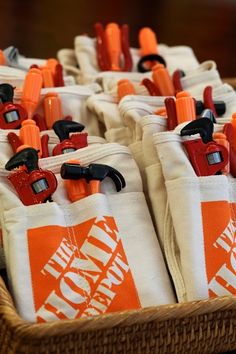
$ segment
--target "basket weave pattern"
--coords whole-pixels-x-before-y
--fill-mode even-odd
[[[217,353],[236,349],[236,297],[224,297],[216,299],[149,308],[137,311],[128,311],[71,321],[62,321],[43,324],[32,324],[24,322],[16,312],[11,298],[1,278],[0,281],[0,353],[35,354],[43,353],[50,354],[73,353],[90,354],[116,354],[187,353]]]

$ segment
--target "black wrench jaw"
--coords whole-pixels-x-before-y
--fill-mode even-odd
[[[36,149],[30,148],[26,148],[17,153],[6,163],[5,168],[6,170],[10,171],[21,166],[25,165],[28,171],[29,172],[30,172],[39,168],[38,165],[38,152]]]

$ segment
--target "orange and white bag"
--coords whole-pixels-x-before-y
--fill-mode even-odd
[[[80,36],[75,37],[75,52],[77,59],[78,64],[81,70],[82,78],[82,83],[88,83],[94,81],[99,77],[101,81],[103,74],[100,70],[97,63],[96,48],[96,42],[94,38],[90,38],[87,36],[80,35]],[[192,70],[198,67],[198,62],[191,48],[186,46],[169,47],[163,44],[159,44],[158,47],[159,54],[165,58],[167,65],[167,67],[171,74],[177,69],[181,68],[184,70]],[[137,73],[137,63],[140,57],[139,49],[132,48],[130,49],[133,61],[133,67],[132,71]],[[109,72],[104,72],[105,76],[105,80],[118,77],[114,71]],[[143,74],[139,73],[141,82]]]
[[[40,167],[54,172],[58,180],[58,188],[53,197],[54,202],[24,207],[6,177],[8,173],[1,168],[0,173],[1,179],[0,190],[1,204],[0,215],[3,231],[4,248],[10,287],[19,313],[25,320],[42,322],[63,319],[71,319],[121,310],[175,302],[170,280],[164,262],[142,190],[142,184],[138,169],[128,149],[116,144],[108,144],[101,146],[91,146],[76,152],[51,158],[40,160]],[[118,194],[109,178],[102,182],[102,193],[95,194],[73,203],[69,203],[59,172],[62,163],[75,158],[79,159],[81,164],[100,163],[109,165],[119,170],[126,180],[126,187]]]
[[[4,166],[7,162],[13,155],[14,154],[11,146],[7,138],[8,133],[13,132],[17,134],[18,131],[14,130],[0,130],[0,166]],[[59,143],[59,139],[52,130],[48,130],[50,131],[45,131],[40,133],[41,136],[45,134],[49,134],[48,148],[50,156],[52,156],[52,151],[55,146]],[[88,146],[92,145],[107,144],[106,140],[101,137],[88,135],[87,138]],[[5,267],[5,262],[3,248],[1,229],[1,224],[0,226],[0,269],[6,268]]]
[[[203,299],[216,296],[236,294],[235,257],[235,223],[236,181],[231,176],[217,175],[202,177],[197,177],[182,145],[182,138],[175,132],[154,134],[154,140],[164,176],[168,203],[166,210],[164,224],[164,250],[168,265],[175,287],[179,302]]]

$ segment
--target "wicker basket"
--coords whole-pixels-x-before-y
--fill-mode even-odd
[[[190,353],[217,353],[236,350],[236,296],[219,298],[202,301],[148,308],[136,311],[127,311],[84,319],[69,321],[54,322],[45,324],[33,324],[23,321],[17,313],[12,300],[1,277],[0,278],[0,353],[6,354],[11,353],[24,354],[28,353],[37,354],[41,353],[48,354],[76,353],[80,354],[132,354],[179,353],[183,354]],[[225,79],[224,81],[229,83],[236,88],[236,79]]]
[[[137,311],[128,311],[72,321],[62,321],[43,324],[30,324],[22,320],[17,313],[12,300],[1,277],[0,279],[0,353],[35,354],[41,353],[56,354],[66,353],[99,354],[110,354],[177,353],[218,353],[236,349],[236,297],[225,297],[209,300],[180,304],[148,308]]]

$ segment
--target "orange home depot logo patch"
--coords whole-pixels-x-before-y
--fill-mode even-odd
[[[228,203],[227,201],[216,201],[212,202],[202,202],[202,214],[204,237],[205,254],[208,283],[209,296],[214,297],[216,296],[236,294],[236,205]]]
[[[38,322],[43,322],[61,319],[71,319],[127,309],[135,309],[140,308],[140,303],[132,276],[114,218],[106,216],[100,219],[94,218],[73,227],[47,226],[28,230],[28,243],[34,301],[36,314]]]

